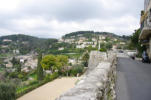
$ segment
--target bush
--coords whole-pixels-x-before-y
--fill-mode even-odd
[[[15,85],[14,85],[11,83],[0,83],[0,100],[16,100],[16,99],[15,92],[16,94],[16,89]]]
[[[18,72],[13,72],[9,74],[9,77],[12,78],[18,78]]]
[[[58,72],[54,72],[54,73],[50,75],[51,74],[48,74],[46,75],[44,80],[47,82],[51,81],[59,77],[59,76]]]
[[[50,74],[47,74],[44,79],[45,83],[46,82],[50,81]]]
[[[21,79],[25,78],[24,77],[24,75],[20,73],[19,75],[18,73],[18,78]]]
[[[81,65],[74,65],[72,69],[69,70],[69,75],[72,76],[77,76],[77,74],[82,74],[84,71],[84,67]]]
[[[59,72],[54,72],[52,75],[48,74],[46,76],[44,80],[43,81],[39,81],[35,80],[34,81],[30,81],[29,84],[24,86],[18,87],[17,91],[16,96],[19,97],[33,90],[34,89],[35,89],[44,84],[55,79],[59,76],[58,73]],[[0,98],[0,100],[1,100],[1,99]]]
[[[107,49],[106,48],[102,48],[101,47],[100,52],[107,52]]]
[[[30,81],[28,85],[29,86],[34,85],[40,83],[36,80],[32,81]]]
[[[50,80],[53,80],[57,78],[58,76],[59,78],[59,76],[58,72],[54,72],[50,77]]]

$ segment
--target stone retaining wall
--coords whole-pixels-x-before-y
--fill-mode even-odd
[[[114,54],[110,53],[108,54],[109,56],[108,58],[106,53],[102,53],[95,51],[94,51],[90,53],[90,56],[89,67],[86,73],[87,74],[84,74],[80,81],[79,81],[75,87],[64,94],[57,99],[55,100],[114,100],[115,98],[115,90],[114,92],[115,85],[116,67],[116,57]]]

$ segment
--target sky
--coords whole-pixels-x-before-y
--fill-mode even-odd
[[[118,35],[131,35],[134,31],[134,30],[139,28],[140,15],[141,9],[142,11],[144,7],[144,0],[0,0],[0,36],[15,34],[23,34],[35,36],[45,38],[59,38],[63,35],[71,32],[78,31],[85,31],[90,30],[102,32],[110,32],[114,33]]]

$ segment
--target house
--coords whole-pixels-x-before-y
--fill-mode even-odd
[[[140,40],[143,46],[144,45],[146,48],[146,50],[148,54],[150,59],[151,59],[151,0],[145,0],[144,3],[144,11],[141,11],[141,15],[140,24],[141,33],[139,37]]]
[[[59,43],[64,42],[64,39],[62,38],[61,37],[58,41]]]
[[[83,44],[88,45],[93,45],[95,43],[93,42],[83,42]]]
[[[6,68],[10,68],[14,66],[11,64],[13,63],[9,62],[6,64]]]
[[[3,45],[0,47],[4,48],[8,48],[8,45]]]
[[[99,38],[99,40],[103,40],[107,38],[106,37],[102,35],[100,35]]]
[[[112,50],[115,51],[117,50],[117,45],[113,45]]]
[[[19,54],[21,52],[18,50],[13,50],[14,55],[15,54]]]
[[[77,45],[76,48],[85,48],[87,46],[84,44],[80,45]]]
[[[113,40],[114,41],[118,41],[115,37]]]
[[[65,39],[64,42],[69,43],[74,43],[75,39]]]
[[[74,59],[69,59],[69,63],[73,64],[72,65],[76,64],[76,60]]]
[[[61,47],[57,49],[60,51],[65,49],[63,48],[65,47]]]
[[[120,45],[125,45],[127,43],[123,42],[120,42]]]
[[[94,42],[98,40],[96,38],[92,38],[92,42],[93,40]]]
[[[80,40],[86,40],[86,38],[84,37],[79,37]]]
[[[12,40],[8,39],[4,39],[3,42],[12,42]]]

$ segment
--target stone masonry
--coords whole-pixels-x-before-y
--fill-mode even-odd
[[[116,68],[116,56],[110,52],[111,53],[105,54],[107,53],[102,53],[97,51],[93,51],[90,53],[89,66],[87,72],[84,74],[75,87],[69,90],[69,91],[62,95],[57,99],[55,100],[114,100],[115,98],[115,92],[114,90],[115,86]],[[107,56],[108,54],[108,58]]]

